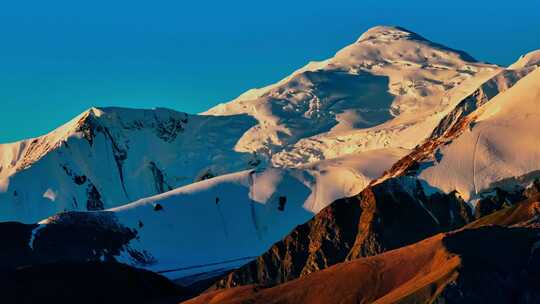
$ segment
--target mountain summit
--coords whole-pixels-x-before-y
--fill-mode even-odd
[[[71,210],[98,210],[117,206],[141,198],[171,190],[198,180],[233,171],[251,168],[257,163],[251,154],[234,152],[233,148],[237,139],[255,122],[250,117],[244,116],[223,117],[195,116],[166,109],[142,110],[109,107],[89,109],[66,124],[44,136],[14,143],[0,145],[0,219],[9,220],[36,221],[60,211]]]
[[[464,51],[452,49],[443,45],[432,42],[420,35],[416,33],[399,26],[377,26],[370,29],[364,33],[358,38],[357,43],[361,43],[369,40],[374,43],[381,42],[395,42],[401,40],[407,40],[422,44],[429,44],[433,49],[438,49],[442,52],[446,52],[450,56],[458,55],[462,61],[476,62],[478,61]]]
[[[270,158],[273,165],[289,167],[363,151],[384,148],[412,148],[428,135],[438,121],[439,117],[472,91],[479,84],[502,69],[499,67],[478,62],[463,52],[450,49],[429,41],[416,34],[397,27],[380,27],[371,28],[354,43],[337,52],[335,56],[323,61],[310,63],[279,82],[261,89],[248,91],[233,101],[216,106],[204,114],[225,115],[247,114],[259,121],[238,141],[237,148],[241,151],[255,151]]]
[[[116,108],[92,108],[47,135],[15,143],[0,145],[0,218],[35,221],[64,210],[94,210],[113,207],[170,190],[206,178],[256,167],[307,168],[319,161],[318,168],[336,168],[333,159],[347,159],[347,166],[340,169],[351,172],[351,185],[329,196],[318,195],[316,201],[305,201],[317,211],[339,195],[351,195],[363,187],[390,163],[426,138],[442,116],[483,81],[499,71],[500,67],[479,63],[461,53],[428,41],[416,34],[396,27],[376,27],[363,34],[358,41],[339,51],[334,57],[318,63],[311,63],[276,84],[244,94],[233,101],[213,108],[201,115],[190,115],[166,109],[143,110]],[[379,166],[366,167],[361,158],[369,159],[372,150],[387,149],[379,154],[390,157]],[[315,170],[313,180],[325,178]]]

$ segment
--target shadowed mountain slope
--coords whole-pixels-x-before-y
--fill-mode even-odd
[[[338,264],[329,268],[272,288],[251,285],[205,293],[187,303],[377,303],[535,303],[539,295],[538,289],[540,277],[540,253],[536,250],[539,239],[539,195],[511,208],[500,211],[457,231],[440,234],[414,244],[371,257],[363,258]]]

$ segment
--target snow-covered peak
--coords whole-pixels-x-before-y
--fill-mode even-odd
[[[204,113],[211,115],[249,115],[259,122],[240,139],[236,147],[237,151],[254,152],[266,155],[277,166],[297,166],[313,161],[374,149],[387,148],[412,148],[429,134],[437,122],[435,115],[441,115],[474,90],[476,86],[500,71],[500,67],[478,62],[465,53],[429,41],[417,34],[398,27],[379,26],[368,30],[357,41],[337,52],[335,56],[323,61],[310,63],[278,82],[260,89],[252,89],[230,102],[218,105]],[[411,130],[406,137],[399,134]],[[347,136],[343,137],[345,132],[356,132]],[[407,138],[406,142],[393,138]],[[284,151],[287,155],[275,156]],[[332,136],[331,143],[325,140]],[[410,127],[418,127],[414,132]],[[354,142],[349,141],[354,136]]]
[[[518,61],[513,64],[509,66],[509,69],[523,69],[521,68],[540,66],[540,50],[536,50],[521,56]]]
[[[93,107],[84,112],[95,117],[121,117],[124,119],[142,119],[148,117],[158,118],[169,117],[185,117],[187,114],[170,109],[161,107],[150,109],[141,109],[118,107]]]
[[[65,140],[68,137],[81,132],[81,127],[88,124],[107,126],[123,127],[128,129],[133,128],[150,128],[165,124],[172,121],[184,121],[188,119],[188,114],[165,108],[147,109],[139,109],[116,107],[92,107],[81,113],[66,123],[55,129],[49,133],[39,137],[24,140],[9,144],[16,144],[28,141],[46,141],[50,144]]]
[[[420,64],[429,67],[441,68],[447,65],[453,65],[458,68],[462,67],[465,71],[476,72],[475,68],[467,65],[468,62],[477,63],[473,57],[462,51],[455,50],[430,41],[418,34],[397,26],[375,26],[361,35],[356,42],[338,51],[335,56],[322,61],[312,61],[278,82],[261,88],[251,89],[242,94],[231,102],[220,104],[202,114],[227,115],[250,112],[250,107],[246,106],[238,107],[234,106],[234,102],[253,100],[265,96],[299,75],[309,72],[313,72],[321,70],[338,70],[356,72],[360,69],[366,69],[373,70],[383,65],[396,64],[406,68],[416,67]]]
[[[383,40],[387,41],[405,39],[422,40],[426,40],[426,39],[415,33],[401,27],[395,26],[376,26],[369,29],[365,32],[358,38],[357,42],[361,42],[367,40]]]
[[[378,26],[367,30],[356,42],[338,52],[332,61],[344,68],[348,67],[361,66],[366,68],[377,67],[383,67],[386,65],[398,65],[406,67],[417,65],[428,67],[467,69],[468,63],[479,63],[473,57],[462,51],[456,50],[428,40],[420,35],[400,27]]]
[[[463,51],[455,50],[441,44],[435,43],[416,33],[404,28],[397,26],[376,26],[363,33],[355,43],[376,42],[383,42],[390,43],[402,41],[410,41],[419,45],[419,47],[426,47],[441,51],[445,51],[448,56],[456,56],[461,57],[461,59],[465,61],[476,62],[477,60]]]
[[[147,109],[138,109],[115,107],[93,107],[83,113],[80,117],[76,124],[70,124],[74,128],[73,132],[81,132],[80,128],[86,124],[95,124],[97,125],[118,128],[132,129],[155,128],[166,128],[167,126],[180,129],[182,123],[186,123],[188,119],[188,114],[165,108]]]
[[[254,155],[235,151],[234,147],[239,137],[254,124],[254,119],[246,116],[231,116],[223,117],[191,115],[162,108],[150,110],[106,107],[89,109],[53,131],[43,136],[13,143],[0,145],[0,219],[30,221],[64,210],[95,210],[119,205],[140,198],[156,194],[206,178],[257,166],[260,162]]]
[[[167,141],[173,140],[182,130],[184,125],[188,120],[187,114],[164,108],[152,109],[134,109],[115,107],[92,107],[56,129],[45,135],[8,144],[0,144],[0,178],[17,171],[27,168],[50,152],[59,148],[71,138],[78,138],[83,137],[91,143],[96,132],[106,132],[111,136],[131,130],[151,129],[155,135]]]

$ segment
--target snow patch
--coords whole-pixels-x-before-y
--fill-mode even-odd
[[[43,198],[45,198],[53,202],[56,200],[57,196],[57,192],[49,188],[43,194]]]

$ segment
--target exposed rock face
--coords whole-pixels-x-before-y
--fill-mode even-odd
[[[429,166],[431,162],[435,162],[439,161],[438,149],[460,136],[463,132],[471,128],[477,118],[475,111],[483,105],[490,101],[496,95],[509,89],[521,79],[530,73],[535,68],[525,68],[521,70],[505,70],[500,72],[485,82],[476,90],[457,104],[454,109],[442,118],[429,137],[421,144],[412,150],[412,152],[397,162],[378,179],[372,182],[374,184],[391,177],[395,177],[405,175],[416,175],[422,166]]]
[[[475,219],[472,209],[459,195],[456,191],[454,191],[448,194],[435,193],[429,196],[426,206],[439,222],[441,231],[453,230],[463,226]]]
[[[164,119],[156,114],[155,113],[151,116],[147,116],[142,119],[127,121],[123,121],[117,117],[113,118],[120,123],[120,127],[125,130],[141,130],[146,128],[151,130],[157,137],[167,142],[172,142],[184,129],[184,125],[188,123],[188,115],[181,113],[181,115],[170,116]],[[114,140],[110,128],[99,119],[99,109],[91,109],[77,122],[76,131],[77,131],[82,133],[84,138],[92,145],[95,137],[97,133],[102,133]]]
[[[3,245],[4,250],[0,251],[0,269],[12,269],[20,266],[33,265],[70,261],[113,261],[120,251],[125,250],[128,242],[136,237],[136,231],[119,225],[113,215],[107,212],[95,213],[73,212],[56,215],[45,225],[39,226],[35,224],[30,225],[10,222],[0,223],[0,241]]]
[[[513,203],[511,202],[521,198],[519,194],[515,194],[517,199],[512,199],[512,194],[509,193],[499,188],[495,188],[494,191],[495,191],[494,195],[489,196],[482,199],[477,202],[475,209],[475,217],[479,218],[492,213],[505,207],[508,207]]]
[[[441,228],[437,221],[425,208],[413,191],[419,190],[418,185],[408,185],[406,179],[401,180],[393,179],[380,185],[368,188],[357,196],[339,200],[323,210],[309,222],[299,226],[283,240],[275,244],[269,251],[252,262],[244,266],[217,283],[218,287],[228,287],[253,283],[273,285],[285,282],[349,259],[374,255],[415,242],[438,232]]]
[[[237,303],[295,303],[342,303],[346,304],[369,303],[538,303],[540,274],[540,255],[537,249],[540,240],[538,215],[529,211],[537,207],[540,196],[537,195],[531,199],[492,214],[470,224],[466,228],[436,235],[414,244],[374,256],[337,264],[329,268],[275,287],[268,288],[252,285],[209,292],[187,302],[191,304],[206,303],[218,303],[222,304]]]
[[[89,187],[87,191],[87,198],[88,196],[86,208],[90,211],[100,210],[104,210],[104,205],[101,199],[101,195],[97,189],[94,185],[89,185]]]
[[[490,214],[534,194],[538,187],[537,181],[528,189],[516,188],[511,192],[503,190],[496,185],[476,195],[480,198],[473,205],[468,205],[455,190],[445,195],[435,189],[428,196],[423,190],[429,189],[429,185],[419,185],[422,181],[416,178],[418,172],[440,161],[439,148],[450,143],[473,126],[477,117],[475,111],[501,92],[506,90],[531,71],[531,69],[503,71],[487,81],[461,102],[443,118],[427,140],[398,162],[379,179],[356,197],[338,201],[324,210],[311,221],[295,230],[292,234],[274,246],[263,256],[236,271],[217,283],[217,287],[226,287],[256,283],[264,285],[272,285],[282,283],[345,260],[374,255],[418,241],[430,235],[459,228],[474,220]],[[353,218],[349,223],[343,224],[337,221],[336,212],[343,212]],[[353,236],[341,239],[340,230],[348,231]],[[348,206],[341,211],[335,205]],[[325,243],[332,244],[330,252]],[[326,257],[335,257],[335,261]]]
[[[534,180],[530,187],[526,188],[523,192],[523,195],[528,198],[531,198],[540,193],[540,179],[535,179],[537,180]]]
[[[506,202],[498,204],[489,204],[490,208],[485,208],[473,214],[471,207],[462,200],[456,192],[448,194],[437,193],[427,196],[419,182],[413,177],[390,178],[382,183],[367,188],[357,196],[336,201],[318,214],[310,221],[298,227],[281,241],[275,244],[264,254],[230,274],[216,283],[217,288],[226,288],[250,284],[259,284],[265,286],[277,285],[306,275],[344,261],[375,255],[414,243],[440,232],[450,231],[462,227],[480,217],[509,206],[523,198],[523,192],[535,196],[533,188],[522,189],[512,194],[496,190],[491,196],[487,196],[482,204],[486,205],[490,202]]]
[[[162,300],[166,303],[177,303],[195,295],[191,290],[177,286],[161,275],[116,262],[116,256],[122,251],[128,252],[134,260],[138,259],[141,264],[151,262],[151,258],[146,253],[129,248],[127,244],[137,236],[137,232],[118,224],[112,213],[102,212],[72,212],[60,214],[49,219],[46,224],[25,224],[14,222],[0,222],[0,241],[2,245],[0,252],[0,292],[2,296],[2,303],[154,303]]]
[[[149,162],[149,167],[152,173],[155,184],[156,192],[159,193],[164,193],[164,192],[172,190],[172,187],[166,182],[165,177],[163,171],[159,169],[155,162],[150,161],[152,162]]]

